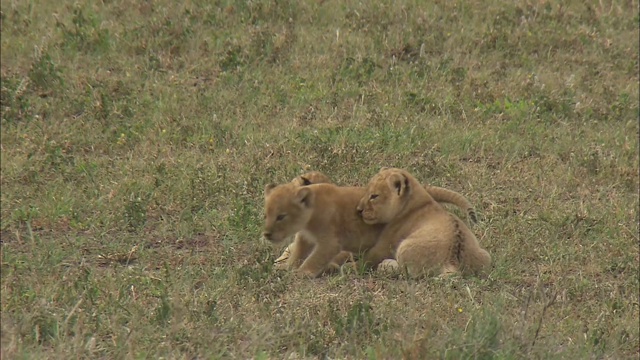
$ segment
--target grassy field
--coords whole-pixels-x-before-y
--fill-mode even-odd
[[[84,358],[119,359],[305,359],[463,359],[631,359],[640,357],[638,198],[639,176],[639,21],[637,1],[376,1],[123,1],[1,1],[1,359]],[[271,263],[281,251],[260,240],[264,184],[287,181],[307,170],[322,170],[340,184],[364,184],[382,165],[406,168],[422,181],[461,192],[477,207],[482,219],[472,229],[495,263],[488,277],[413,280],[350,272],[308,281],[274,269]]]

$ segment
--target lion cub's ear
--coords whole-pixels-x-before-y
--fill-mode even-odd
[[[309,188],[305,187],[301,187],[297,190],[295,200],[298,203],[304,205],[302,206],[310,207],[312,202],[313,194],[313,193]]]
[[[391,189],[397,192],[398,196],[402,196],[408,192],[409,188],[409,182],[406,177],[399,173],[395,173],[391,175],[387,178],[388,185]]]
[[[384,171],[388,169],[389,169],[391,168],[384,166],[386,167],[381,167],[379,171],[380,172]]]
[[[278,185],[272,183],[271,184],[267,184],[265,187],[264,192],[265,197],[269,195],[273,189]]]
[[[307,178],[303,176],[300,176],[301,180],[302,180],[302,184],[303,186],[312,185],[312,182]]]

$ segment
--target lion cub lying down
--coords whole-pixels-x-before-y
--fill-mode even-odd
[[[315,246],[315,242],[309,240],[301,233],[297,233],[294,242],[285,249],[283,253],[275,262],[277,267],[297,268],[308,257]],[[443,188],[426,185],[425,187],[435,200],[454,204],[466,211],[472,221],[476,222],[475,210],[465,197],[453,191]],[[322,183],[332,183],[328,176],[320,172],[315,171],[304,174],[293,179],[290,183],[299,186],[304,186]],[[349,261],[353,261],[352,253],[346,251],[342,251],[329,263],[329,270],[334,270],[343,264]],[[364,188],[358,187],[351,187],[349,191],[353,193],[355,199],[364,195]],[[363,239],[362,243],[369,245],[375,244],[375,239]],[[358,202],[351,204],[346,204],[352,208],[356,206]]]
[[[411,174],[404,170],[395,168],[383,168],[370,181],[357,207],[365,223],[372,225],[385,225],[377,243],[365,254],[364,261],[367,266],[376,266],[385,259],[395,258],[400,266],[407,269],[409,276],[435,275],[461,272],[465,274],[472,273],[476,274],[488,269],[491,263],[491,258],[488,252],[480,247],[477,239],[464,223],[457,216],[448,212],[439,204],[432,197]]]
[[[365,251],[374,245],[384,225],[369,225],[363,222],[356,209],[356,205],[364,193],[364,188],[341,187],[331,184],[314,184],[307,186],[300,186],[294,183],[278,185],[269,184],[265,188],[265,223],[263,235],[266,239],[274,243],[279,243],[296,234],[298,240],[302,239],[314,245],[307,257],[300,245],[296,250],[291,252],[289,264],[301,264],[297,271],[301,274],[314,277],[319,275],[330,267],[334,258],[344,250],[354,253]]]

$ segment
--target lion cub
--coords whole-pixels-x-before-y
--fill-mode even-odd
[[[315,246],[315,243],[305,238],[301,233],[297,233],[293,242],[285,248],[283,252],[274,262],[275,267],[281,269],[297,269],[309,255]],[[294,178],[291,183],[298,186],[304,186],[321,183],[333,183],[329,177],[321,172],[317,171],[311,171]],[[342,251],[330,262],[328,272],[339,270],[342,265],[349,262],[354,262],[353,253],[346,251]]]
[[[372,225],[386,225],[377,242],[364,256],[364,261],[367,266],[376,266],[385,259],[395,258],[400,266],[407,269],[410,276],[434,275],[460,272],[464,274],[481,272],[489,268],[491,261],[489,253],[481,248],[476,238],[463,221],[453,214],[448,212],[430,196],[415,178],[405,170],[394,168],[383,168],[370,181],[363,196],[360,201],[357,208],[365,223]]]
[[[328,268],[334,258],[344,250],[354,253],[365,251],[375,244],[384,225],[369,225],[364,222],[356,210],[356,205],[364,193],[364,188],[350,187],[341,187],[331,184],[315,184],[302,187],[292,183],[277,185],[270,184],[265,187],[265,223],[263,235],[266,239],[274,243],[280,243],[297,233],[315,246],[296,271],[307,276],[316,277]],[[293,264],[301,260],[299,252],[292,252],[289,262]]]

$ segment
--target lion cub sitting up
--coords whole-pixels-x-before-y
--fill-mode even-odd
[[[274,262],[274,266],[279,269],[297,269],[309,255],[315,246],[315,243],[306,239],[301,233],[297,233],[292,243],[287,246],[282,253]],[[307,186],[312,184],[325,183],[333,183],[329,177],[323,173],[318,171],[311,171],[294,178],[290,183],[300,186]],[[347,251],[341,251],[332,261],[329,265],[328,272],[338,271],[342,265],[350,262],[354,263],[354,258],[352,253]],[[362,189],[360,196],[364,194],[364,189]]]
[[[297,270],[300,274],[315,277],[328,269],[334,258],[344,250],[355,253],[367,250],[375,244],[384,225],[369,225],[364,222],[356,210],[356,206],[364,192],[364,188],[341,187],[331,184],[315,184],[307,186],[300,186],[294,183],[277,185],[270,184],[265,187],[265,223],[263,235],[266,239],[274,243],[280,243],[296,234],[316,245]],[[291,253],[290,263],[294,264],[302,259],[296,258],[302,254],[296,251]]]
[[[412,175],[405,170],[394,168],[383,168],[369,182],[365,194],[361,199],[357,208],[365,223],[372,225],[386,225],[377,242],[364,256],[364,261],[367,266],[376,266],[385,259],[395,258],[400,266],[407,269],[409,276],[435,275],[460,272],[464,274],[481,272],[489,268],[491,261],[489,253],[481,248],[476,238],[463,221],[437,203]]]

